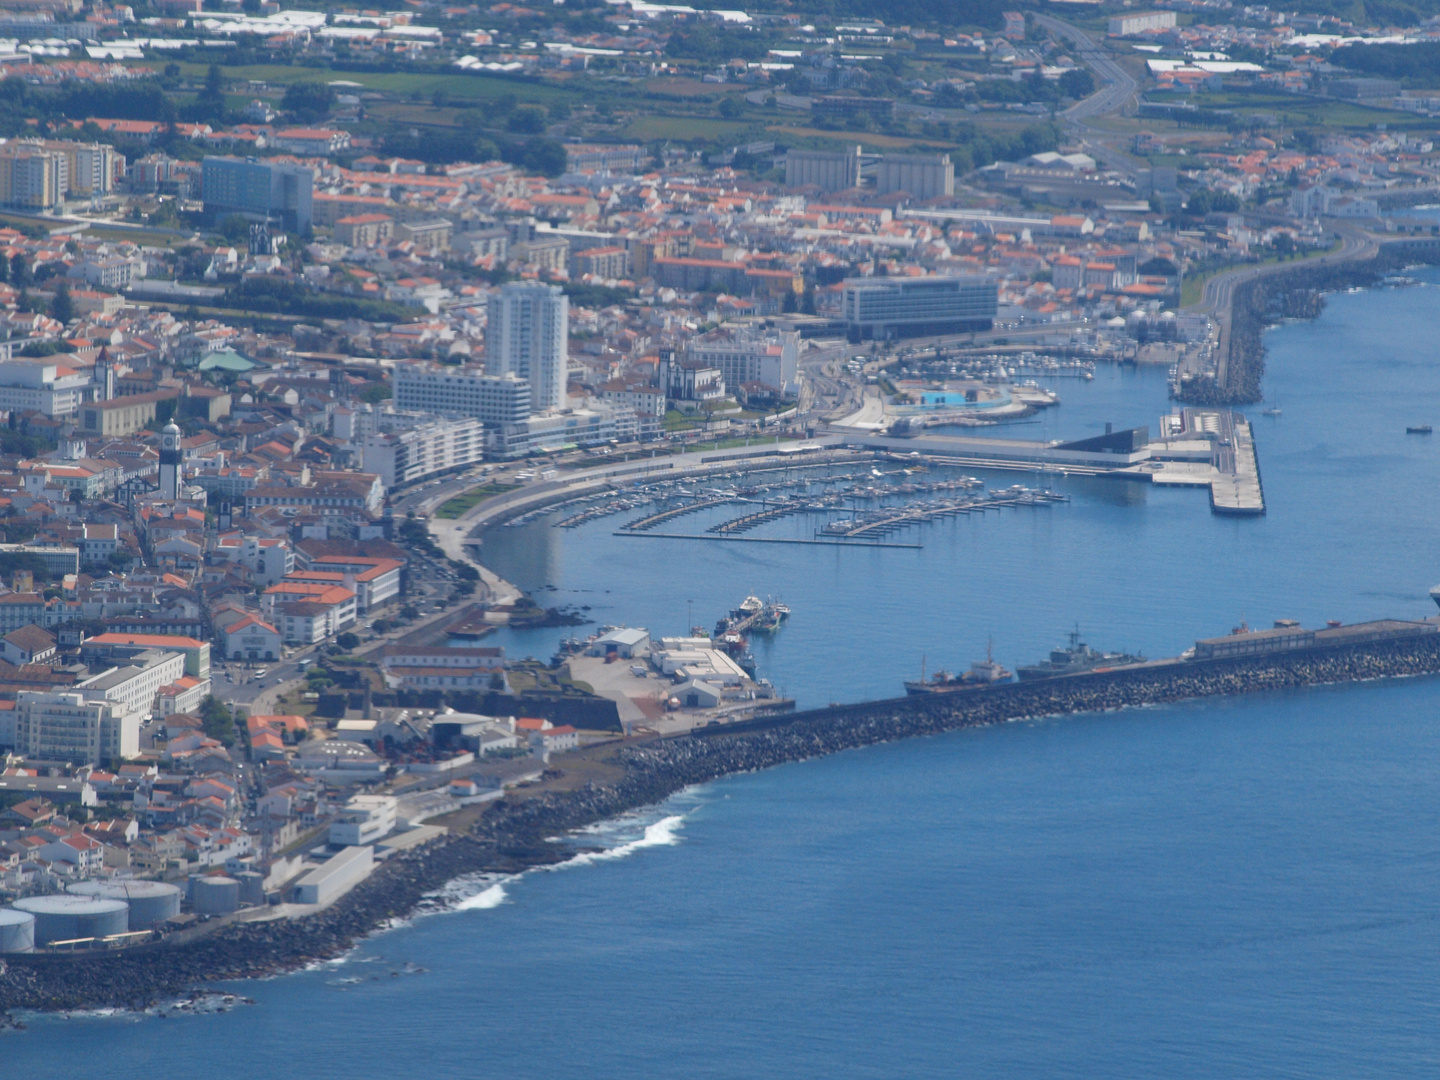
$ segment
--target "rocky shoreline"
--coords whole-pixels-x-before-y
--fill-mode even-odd
[[[1210,696],[1250,693],[1440,672],[1440,633],[1415,638],[1241,660],[1160,665],[977,691],[863,703],[703,729],[689,736],[628,744],[613,754],[623,773],[617,781],[569,790],[541,790],[494,804],[469,835],[445,837],[421,848],[396,854],[332,908],[301,919],[232,924],[207,937],[174,947],[162,943],[114,953],[82,955],[10,955],[0,971],[0,1013],[108,1008],[144,1009],[187,994],[202,983],[270,975],[341,955],[367,935],[417,911],[435,891],[456,878],[475,873],[513,874],[568,858],[575,849],[546,842],[549,837],[655,803],[694,783],[878,743],[1012,721],[1157,704]]]

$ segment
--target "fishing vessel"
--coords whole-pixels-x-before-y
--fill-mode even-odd
[[[907,694],[914,696],[972,689],[1007,682],[1014,678],[1014,674],[993,660],[991,650],[988,646],[986,660],[972,663],[969,671],[956,675],[942,669],[929,679],[925,678],[925,665],[923,657],[920,681],[908,681],[904,683]]]
[[[1080,639],[1078,626],[1070,633],[1068,647],[1051,650],[1048,660],[1034,665],[1020,667],[1017,674],[1022,681],[1076,674],[1116,666],[1141,663],[1146,659],[1142,656],[1094,650]]]

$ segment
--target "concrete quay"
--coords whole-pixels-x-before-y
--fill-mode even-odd
[[[1160,418],[1158,438],[1150,439],[1149,429],[1137,428],[1070,442],[1050,442],[928,433],[911,436],[851,433],[845,445],[867,448],[903,457],[913,453],[946,465],[1014,471],[1104,476],[1168,486],[1208,487],[1212,513],[1253,517],[1265,512],[1252,428],[1245,417],[1225,409],[1184,408]]]

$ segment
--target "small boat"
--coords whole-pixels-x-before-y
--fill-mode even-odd
[[[1273,406],[1264,410],[1263,411],[1263,415],[1271,417],[1280,417],[1282,413],[1281,409],[1277,406]]]
[[[1407,434],[1423,434],[1427,435],[1433,433],[1433,427],[1426,423],[1425,425],[1407,426],[1406,430]]]

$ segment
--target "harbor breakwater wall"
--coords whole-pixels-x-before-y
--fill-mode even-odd
[[[156,945],[114,953],[6,956],[0,978],[0,1011],[146,1006],[209,981],[268,975],[339,955],[365,935],[413,912],[430,893],[459,876],[481,872],[508,874],[565,859],[574,851],[545,838],[659,802],[691,784],[878,743],[1012,721],[1159,704],[1197,698],[1440,673],[1440,633],[1407,638],[1233,660],[1169,663],[986,689],[847,705],[700,729],[687,736],[654,739],[608,749],[622,770],[616,781],[568,790],[537,789],[492,805],[469,836],[451,836],[395,856],[328,910],[304,918],[229,925],[210,936],[178,946]]]
[[[1184,404],[1213,407],[1251,404],[1263,400],[1264,349],[1263,332],[1267,327],[1285,318],[1315,318],[1323,309],[1323,293],[1375,285],[1382,276],[1411,265],[1440,262],[1440,252],[1428,245],[1401,241],[1382,244],[1378,254],[1366,259],[1274,272],[1238,283],[1233,290],[1226,376],[1223,386],[1214,380],[1189,384],[1179,398]]]

